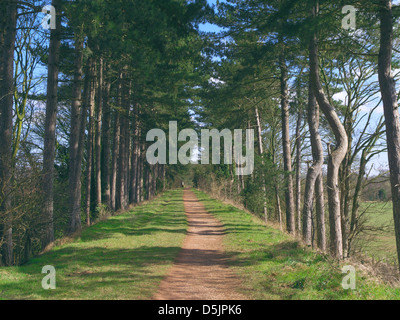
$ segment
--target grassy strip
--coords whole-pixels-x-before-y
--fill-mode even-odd
[[[128,213],[113,217],[83,231],[82,235],[72,243],[57,247],[45,254],[33,260],[28,264],[21,267],[5,268],[0,268],[0,299],[99,299],[103,300],[114,299],[149,299],[154,294],[163,278],[173,263],[179,252],[186,234],[187,222],[184,211],[183,191],[168,191],[161,197],[150,203],[137,207]],[[57,274],[57,290],[43,290],[41,283],[44,276],[41,272],[42,268],[47,265],[55,266]]]
[[[380,284],[357,271],[357,281],[356,290],[344,290],[341,285],[344,276],[341,272],[341,264],[311,250],[305,248],[298,241],[274,228],[267,226],[260,220],[247,213],[236,208],[213,199],[203,192],[196,191],[199,200],[205,205],[206,209],[225,225],[227,233],[224,242],[227,253],[230,257],[230,265],[243,281],[244,287],[244,293],[256,300],[288,300],[292,299],[301,300],[321,300],[400,299],[400,290]]]

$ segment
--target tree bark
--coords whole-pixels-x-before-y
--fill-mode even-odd
[[[104,110],[103,115],[102,138],[102,153],[101,157],[102,169],[101,173],[102,175],[102,187],[104,198],[104,202],[107,206],[111,208],[111,196],[110,173],[110,151],[111,143],[110,145],[111,137],[111,113],[110,100],[111,82],[107,80],[104,89]]]
[[[90,85],[89,86],[89,100],[88,104],[89,114],[88,135],[87,140],[87,157],[86,180],[86,224],[90,227],[91,221],[92,195],[92,184],[93,162],[93,153],[94,119],[95,97],[95,62],[91,58],[90,67],[90,73],[88,76]]]
[[[139,105],[136,105],[136,107],[134,111],[134,118],[132,122],[133,127],[132,129],[133,133],[132,142],[131,164],[130,187],[130,204],[134,204],[137,200],[137,189],[138,155],[138,150],[139,146],[138,142],[139,134],[138,121],[139,123],[138,115],[138,111]]]
[[[348,244],[350,229],[350,204],[351,198],[350,191],[351,193],[350,187],[351,171],[353,162],[352,158],[353,136],[353,119],[351,114],[347,116],[344,122],[344,127],[346,131],[348,138],[348,147],[344,161],[342,163],[339,175],[341,183],[341,209],[342,227],[343,249],[343,253],[345,257],[349,256]],[[352,108],[351,107],[350,97],[348,109]]]
[[[101,139],[102,133],[102,124],[103,102],[103,60],[100,56],[98,65],[97,98],[96,126],[95,143],[95,158],[96,168],[95,172],[96,182],[96,207],[100,207],[102,203],[102,182],[101,177],[102,165],[101,161],[102,151]]]
[[[258,107],[256,107],[255,112],[256,117],[256,121],[258,137],[258,148],[259,154],[262,159],[261,163],[262,165],[262,170],[265,170],[264,169],[264,165],[265,163],[263,159],[264,150],[263,145],[262,132],[261,121]],[[263,171],[262,176],[262,181],[263,201],[263,211],[266,223],[267,221],[268,223],[268,216],[267,201],[267,197],[266,193],[267,191],[266,187],[264,171]]]
[[[280,59],[281,79],[280,77],[281,87],[281,100],[282,122],[282,137],[283,151],[284,163],[285,185],[286,213],[287,232],[294,234],[296,230],[295,221],[294,196],[293,187],[293,177],[292,166],[291,151],[289,115],[289,108],[288,85],[288,72],[286,63],[283,54]]]
[[[1,18],[5,34],[1,36],[1,54],[0,93],[0,188],[0,217],[4,216],[4,221],[0,235],[3,239],[4,243],[1,252],[0,261],[0,265],[12,266],[13,262],[13,241],[12,230],[11,197],[11,192],[12,170],[13,166],[12,161],[12,139],[13,119],[14,67],[14,54],[16,34],[17,14],[17,1],[9,1],[9,4],[2,4],[2,9],[6,11],[6,16]]]
[[[112,210],[116,211],[117,209],[117,187],[118,165],[119,152],[120,140],[120,116],[118,110],[114,111],[114,127],[113,140],[112,161],[111,184],[111,206]]]
[[[298,234],[300,234],[302,229],[301,224],[301,162],[302,158],[301,154],[302,140],[301,142],[302,137],[301,132],[303,121],[303,111],[301,106],[299,104],[298,117],[296,127],[296,206],[297,226]]]
[[[125,200],[125,169],[126,165],[125,149],[126,145],[125,143],[126,135],[125,137],[126,129],[125,131],[126,120],[124,116],[121,116],[120,142],[119,151],[118,163],[117,178],[117,209],[122,209],[123,211],[126,207]]]
[[[119,156],[117,176],[117,189],[118,195],[117,208],[123,210],[127,208],[128,204],[128,199],[129,195],[127,185],[128,187],[129,157],[129,135],[130,137],[129,130],[129,82],[126,78],[126,74],[124,72],[122,82],[122,108],[123,112],[120,116],[120,139]]]
[[[317,234],[317,246],[322,252],[326,252],[327,247],[326,242],[326,234],[325,211],[325,203],[324,186],[322,169],[316,181],[315,189],[316,197],[316,212]],[[322,149],[322,143],[321,146]]]
[[[332,255],[339,259],[343,259],[343,248],[341,222],[341,211],[339,179],[339,172],[340,166],[345,157],[348,146],[348,140],[346,132],[335,110],[330,104],[324,92],[320,81],[319,70],[318,45],[316,33],[315,32],[310,41],[310,73],[313,90],[321,109],[327,119],[336,139],[336,147],[332,151],[330,146],[328,146],[329,152],[328,177],[327,181],[329,209],[330,233],[330,251]],[[314,14],[318,13],[317,7]]]
[[[137,178],[136,185],[137,188],[136,193],[136,202],[139,203],[143,200],[141,199],[142,191],[142,182],[141,184],[142,178],[142,160],[141,147],[141,143],[139,139],[138,143],[137,156],[138,160],[137,165],[137,169],[136,180]],[[140,133],[140,128],[139,131]]]
[[[130,175],[130,166],[131,144],[131,139],[132,135],[130,131],[131,126],[130,125],[131,121],[130,120],[130,98],[131,94],[129,89],[127,93],[126,99],[124,104],[127,111],[127,115],[125,121],[126,121],[125,128],[125,162],[126,164],[124,168],[125,182],[125,186],[124,184],[125,189],[124,194],[124,201],[126,208],[128,207],[129,203],[129,189],[130,185],[129,181]]]
[[[393,25],[393,21],[392,4],[391,0],[380,0],[380,30],[381,36],[379,57],[378,64],[379,80],[383,102],[386,128],[387,143],[392,194],[394,223],[395,227],[396,244],[399,263],[400,267],[400,119],[399,115],[395,81],[393,76],[392,67]]]
[[[51,30],[49,52],[47,88],[47,96],[44,141],[43,166],[43,191],[44,199],[43,214],[44,222],[46,225],[42,245],[44,247],[54,241],[54,168],[54,164],[56,148],[56,127],[57,111],[58,97],[57,93],[58,89],[59,64],[60,58],[61,32],[61,0],[53,0],[52,5],[55,9],[57,14],[56,25],[56,29]]]
[[[308,170],[306,182],[303,211],[303,228],[302,232],[304,241],[310,246],[312,245],[312,215],[314,203],[316,184],[317,179],[322,173],[322,168],[324,160],[322,144],[319,132],[319,110],[315,96],[310,81],[309,92],[308,115],[308,123],[312,148],[313,162]]]
[[[280,197],[279,193],[280,193],[278,184],[276,182],[275,187],[275,196],[276,202],[277,218],[280,225],[280,228],[282,232],[283,230],[283,222],[282,213]]]
[[[83,40],[80,34],[78,34],[75,43],[75,64],[74,79],[73,100],[71,108],[71,123],[70,146],[69,186],[70,208],[70,232],[74,232],[81,229],[81,184],[82,168],[83,146],[83,141],[82,137],[84,136],[86,121],[86,117],[85,106],[82,106],[82,85],[83,63]]]
[[[143,143],[140,143],[140,153],[139,170],[138,175],[139,173],[139,203],[143,202],[144,200],[144,161],[145,149]]]

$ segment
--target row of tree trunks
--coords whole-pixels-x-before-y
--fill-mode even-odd
[[[149,167],[145,165],[145,146],[140,140],[141,133],[139,120],[140,112],[140,107],[132,103],[131,83],[127,76],[126,68],[120,73],[116,86],[116,107],[112,109],[110,98],[113,87],[107,77],[107,68],[103,61],[89,58],[85,72],[84,98],[85,102],[81,114],[86,113],[89,119],[87,130],[86,187],[86,203],[85,208],[87,225],[91,225],[91,214],[94,209],[107,205],[112,211],[125,210],[130,205],[141,202],[146,199],[154,197],[157,192],[157,179],[164,174],[160,166]],[[77,114],[77,101],[73,105],[74,114]],[[71,155],[77,152],[71,148]],[[77,121],[72,121],[71,126],[76,130],[73,124]],[[78,230],[80,226],[75,226],[74,231]],[[78,213],[75,218],[81,217]],[[71,182],[71,187],[75,185]]]

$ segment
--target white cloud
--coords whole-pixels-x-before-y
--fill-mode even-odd
[[[336,100],[342,101],[342,103],[345,103],[347,100],[347,95],[345,91],[338,93],[333,96],[333,99]]]
[[[367,104],[362,106],[359,108],[360,112],[367,113],[369,113],[376,105],[377,101],[376,99],[372,99],[374,100]],[[348,97],[345,91],[338,93],[333,96],[333,99],[336,100],[340,101],[344,104],[348,103],[347,102]],[[376,115],[380,115],[384,113],[383,106],[384,105],[380,105],[375,111]]]
[[[212,84],[222,85],[226,83],[225,82],[219,79],[217,79],[212,77],[209,79],[209,83]]]
[[[375,105],[365,105],[360,108],[361,113],[362,112],[369,113],[372,109],[373,107],[374,109]],[[380,105],[375,111],[376,114],[378,114],[382,115],[384,112],[383,105]]]

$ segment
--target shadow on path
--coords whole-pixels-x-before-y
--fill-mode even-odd
[[[189,226],[186,239],[180,254],[176,262],[172,268],[168,276],[163,280],[157,293],[154,297],[155,300],[246,300],[247,298],[236,291],[241,287],[240,281],[229,268],[227,263],[228,259],[223,248],[223,237],[226,233],[223,225],[207,212],[203,205],[198,201],[194,193],[189,190],[185,190],[184,197],[185,209],[188,219]]]

